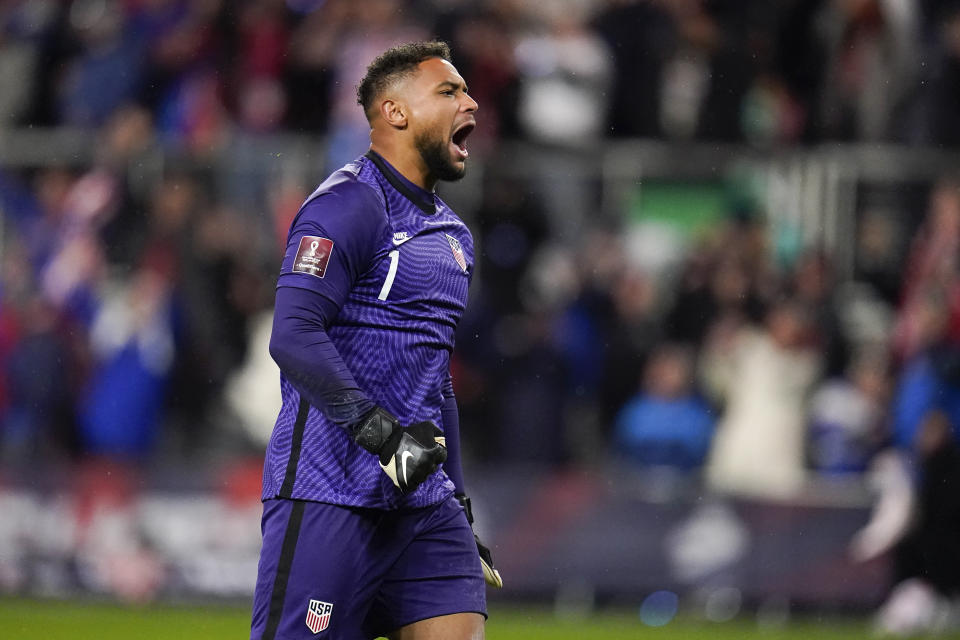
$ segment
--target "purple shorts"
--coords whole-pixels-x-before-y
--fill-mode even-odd
[[[266,500],[262,520],[263,543],[254,598],[251,640],[287,640],[321,638],[368,640],[420,620],[453,613],[474,612],[486,615],[485,586],[476,545],[469,523],[458,501],[452,496],[441,503],[420,509],[385,511],[287,499]]]

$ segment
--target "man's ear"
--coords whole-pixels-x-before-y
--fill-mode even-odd
[[[380,105],[380,114],[384,121],[390,126],[399,129],[405,129],[407,126],[407,118],[406,107],[402,102],[392,99],[385,99]]]

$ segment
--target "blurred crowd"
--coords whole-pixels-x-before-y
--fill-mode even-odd
[[[836,141],[867,141],[929,146],[960,145],[955,107],[960,90],[960,3],[952,0],[552,0],[540,2],[431,0],[201,0],[23,0],[0,3],[0,127],[77,128],[95,136],[89,162],[0,168],[3,237],[0,325],[0,459],[13,465],[97,455],[143,459],[257,451],[272,424],[276,372],[265,358],[273,285],[288,223],[303,198],[324,175],[367,148],[367,127],[353,90],[369,59],[393,43],[435,36],[447,40],[483,114],[470,146],[491,159],[502,141],[521,141],[548,150],[593,149],[610,138],[722,141],[773,149]],[[899,256],[881,225],[859,225],[856,277],[839,280],[831,254],[815,246],[786,257],[777,253],[763,207],[731,203],[723,219],[673,249],[653,269],[636,248],[629,222],[593,218],[589,185],[570,189],[562,153],[548,155],[538,183],[489,170],[475,210],[462,212],[475,225],[480,265],[453,366],[470,459],[594,465],[615,457],[632,464],[701,471],[716,489],[788,496],[801,489],[810,469],[822,474],[862,473],[887,445],[911,452],[933,410],[952,426],[960,423],[959,297],[960,190],[951,176],[927,186],[916,202],[912,246]],[[240,139],[268,139],[272,133],[324,139],[325,155],[306,182],[275,175],[237,153],[228,172],[211,160]],[[148,181],[144,167],[158,150],[167,163]]]
[[[461,211],[476,235],[478,269],[452,364],[468,461],[600,468],[613,463],[695,475],[716,491],[783,499],[798,495],[810,478],[874,474],[882,492],[905,481],[927,520],[901,552],[898,578],[930,573],[927,549],[949,541],[959,521],[956,441],[960,416],[960,189],[957,175],[930,181],[912,200],[909,232],[901,238],[879,216],[855,222],[856,269],[840,278],[834,255],[817,246],[779,252],[764,207],[731,201],[717,222],[666,247],[642,240],[628,217],[601,219],[590,181],[569,180],[579,150],[594,150],[613,138],[732,142],[773,151],[841,141],[960,147],[960,3],[956,0],[361,0],[8,0],[0,3],[0,128],[84,130],[96,141],[85,161],[0,166],[0,466],[8,469],[93,458],[147,462],[259,455],[279,407],[277,373],[267,355],[273,288],[288,225],[302,200],[327,173],[366,150],[369,132],[353,90],[370,59],[393,43],[432,37],[446,39],[482,113],[470,142],[478,162],[494,163],[502,143],[520,141],[546,152],[532,180],[487,166],[473,210]],[[324,157],[303,176],[279,175],[237,141],[291,134],[323,140]],[[896,526],[880,523],[856,540],[862,558],[878,555],[908,524],[894,516]],[[938,561],[943,590],[954,588],[960,566]]]
[[[201,150],[217,145],[233,129],[258,132],[285,130],[331,135],[331,158],[352,157],[356,140],[366,141],[365,122],[355,105],[354,86],[370,58],[394,42],[435,36],[447,40],[485,115],[476,138],[526,137],[555,144],[583,144],[604,137],[653,137],[743,141],[759,144],[811,143],[832,140],[892,141],[952,146],[960,144],[960,130],[952,113],[960,87],[960,4],[954,0],[792,0],[772,3],[759,0],[415,0],[199,0],[8,0],[0,4],[0,125],[102,127],[122,106],[134,103],[148,109],[163,140]]]

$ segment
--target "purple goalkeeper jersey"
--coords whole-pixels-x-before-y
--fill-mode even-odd
[[[333,301],[340,311],[324,329],[357,384],[373,403],[393,413],[403,426],[428,420],[442,428],[442,388],[448,377],[455,329],[463,312],[474,267],[472,237],[465,223],[437,196],[407,181],[379,156],[371,152],[332,174],[303,204],[291,227],[277,287],[305,288]],[[453,484],[440,469],[409,495],[403,496],[379,466],[377,457],[355,444],[347,430],[333,422],[324,412],[303,400],[286,375],[281,373],[282,405],[265,456],[263,499],[278,496],[373,508],[420,507],[440,502],[453,492]]]

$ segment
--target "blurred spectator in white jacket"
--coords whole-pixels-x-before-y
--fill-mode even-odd
[[[717,491],[787,499],[801,489],[805,479],[804,453],[806,401],[820,367],[820,354],[809,345],[810,321],[808,311],[794,301],[786,300],[771,306],[762,331],[748,325],[724,336],[723,326],[716,328],[706,345],[703,361],[703,370],[708,390],[724,407],[708,459],[706,476],[709,486]]]

